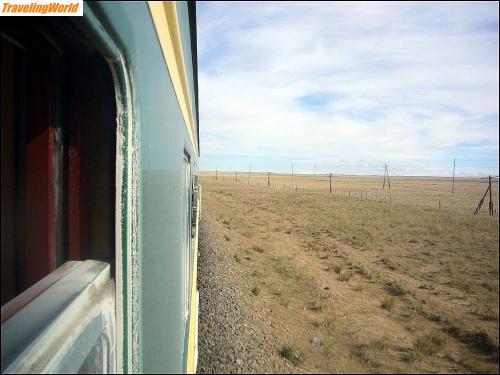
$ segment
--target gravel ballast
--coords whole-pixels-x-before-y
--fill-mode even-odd
[[[217,229],[217,223],[204,216],[200,223],[198,271],[198,287],[200,295],[199,334],[199,346],[198,373],[252,373],[264,371],[266,363],[272,350],[266,336],[264,327],[252,312],[247,310],[241,298],[244,282],[231,265],[231,258],[228,249],[229,244]]]

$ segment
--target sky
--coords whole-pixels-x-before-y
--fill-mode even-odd
[[[499,3],[421,3],[237,2],[197,2],[198,55],[201,170],[248,171],[251,163],[253,171],[291,172],[292,164],[296,173],[383,174],[386,162],[394,175],[450,176],[456,159],[456,176],[499,175]]]

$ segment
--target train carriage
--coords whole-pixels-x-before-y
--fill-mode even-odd
[[[198,224],[200,203],[198,180],[199,158],[196,32],[196,10],[194,2],[84,2],[83,17],[3,17],[1,25],[1,182],[2,205],[1,231],[1,300],[1,372],[124,372],[196,372],[198,301],[196,281]]]

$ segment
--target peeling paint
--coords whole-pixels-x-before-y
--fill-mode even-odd
[[[99,11],[99,4],[94,4],[92,8],[87,5],[84,13],[87,25],[91,29],[102,45],[100,49],[111,70],[115,89],[117,112],[116,159],[116,229],[116,269],[117,307],[116,311],[117,331],[117,364],[122,363],[122,368],[118,368],[118,372],[141,372],[140,328],[141,316],[141,304],[139,291],[141,287],[140,273],[141,265],[138,242],[139,236],[138,194],[140,181],[138,171],[139,167],[138,131],[133,110],[133,95],[127,60],[117,41],[113,39],[108,29],[96,17],[93,10]]]

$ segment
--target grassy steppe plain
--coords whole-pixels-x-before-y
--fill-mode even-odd
[[[455,203],[441,208],[400,203],[389,204],[382,200],[323,193],[305,185],[296,192],[278,186],[267,188],[267,175],[262,175],[262,184],[249,186],[247,180],[230,181],[233,174],[227,174],[225,182],[219,172],[217,182],[208,174],[202,175],[202,213],[217,221],[231,252],[228,257],[249,286],[242,298],[250,310],[256,311],[269,325],[269,334],[279,338],[281,344],[275,349],[293,372],[481,372],[494,373],[499,371],[499,253],[498,220],[485,215],[471,215],[467,202],[473,202],[485,187],[477,181],[457,180],[455,198],[447,192],[449,180],[411,177],[411,187],[405,188],[405,178],[391,178],[391,192],[404,199],[404,189],[411,190],[411,196],[439,196],[443,201]],[[381,177],[348,177],[344,190],[371,193],[379,184]],[[268,372],[282,368],[271,364]]]
[[[417,207],[448,210],[455,212],[473,213],[487,187],[486,180],[477,178],[455,178],[454,194],[452,194],[452,178],[444,177],[412,177],[390,176],[390,189],[387,180],[384,189],[383,176],[368,176],[332,175],[332,189],[333,195],[348,196],[390,203],[409,205]],[[330,185],[330,179],[328,175],[295,174],[292,179],[291,174],[264,173],[232,172],[217,172],[217,182],[235,182],[237,177],[239,184],[255,185],[267,187],[269,177],[269,186],[275,190],[304,192],[329,193]],[[499,187],[495,182],[492,195],[497,210]],[[208,180],[216,180],[215,172],[200,172]],[[488,214],[488,204],[486,199],[480,214]]]

